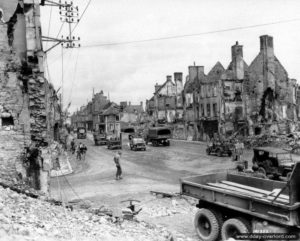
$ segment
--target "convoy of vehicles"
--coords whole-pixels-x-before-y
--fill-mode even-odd
[[[194,219],[194,225],[197,233],[201,240],[208,241],[227,240],[230,238],[239,238],[235,235],[244,234],[260,235],[259,233],[300,234],[300,189],[298,188],[300,184],[300,163],[297,163],[288,182],[283,182],[246,176],[223,172],[190,177],[181,179],[181,194],[198,199],[197,209],[199,208]],[[260,238],[254,239],[251,240],[261,240]]]
[[[289,177],[295,164],[291,156],[291,153],[285,150],[277,148],[271,147],[258,147],[253,149],[254,155],[252,160],[253,164],[255,164],[259,167],[259,171],[266,175],[279,175],[285,177]]]
[[[149,128],[147,133],[145,137],[145,141],[147,145],[149,141],[150,142],[151,142],[153,146],[157,146],[161,145],[168,146],[170,145],[170,139],[172,138],[172,134],[170,129],[166,127],[151,127],[153,128]]]
[[[77,130],[77,139],[86,139],[86,138],[87,132],[86,134],[87,131],[85,127],[78,127]]]

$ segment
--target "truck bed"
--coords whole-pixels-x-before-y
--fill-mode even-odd
[[[254,216],[289,226],[299,226],[298,215],[300,204],[299,202],[291,202],[290,195],[290,187],[287,188],[274,200],[280,190],[287,186],[287,182],[282,182],[264,179],[224,172],[218,173],[188,177],[181,180],[181,194],[196,198],[203,203],[208,203],[208,204],[238,211],[249,215]]]

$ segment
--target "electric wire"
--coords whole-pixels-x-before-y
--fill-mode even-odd
[[[81,46],[86,48],[91,47],[114,46],[112,45],[124,45],[136,43],[140,43],[158,41],[176,39],[188,37],[194,37],[204,35],[219,33],[232,31],[239,30],[255,28],[265,26],[275,25],[280,24],[292,22],[300,21],[300,18],[295,18],[293,19],[284,20],[278,21],[265,23],[252,25],[236,27],[222,29],[209,31],[191,34],[178,35],[170,36],[155,38],[139,40],[126,41],[122,42],[106,43],[92,44],[83,46]]]
[[[73,90],[75,82],[77,69],[78,58],[80,49],[80,47],[77,52],[77,54],[74,67],[73,76],[71,84],[71,88],[69,98],[69,102],[71,101],[72,97]]]
[[[78,21],[75,25],[71,32],[72,34],[73,32],[81,21],[81,20],[83,17],[90,4],[92,0],[89,0],[89,1],[86,6],[83,12]]]

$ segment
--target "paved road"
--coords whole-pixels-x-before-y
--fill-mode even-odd
[[[109,150],[104,146],[95,146],[90,138],[82,141],[87,145],[88,150],[85,162],[77,163],[80,168],[72,174],[66,177],[54,178],[51,181],[51,195],[59,200],[62,194],[64,201],[69,201],[80,198],[91,201],[94,205],[99,206],[104,205],[118,210],[126,205],[119,202],[129,198],[139,199],[145,204],[156,198],[148,193],[152,190],[167,192],[179,192],[179,179],[182,177],[200,174],[232,168],[234,164],[231,161],[229,157],[223,157],[207,156],[205,153],[206,146],[184,143],[178,143],[168,147],[154,147],[150,144],[145,151],[132,151],[128,148],[126,136],[123,146],[121,163],[123,171],[123,179],[118,181],[115,178],[116,167],[113,161],[113,157],[116,151]],[[171,217],[152,219],[150,221],[165,225],[174,230],[190,234],[189,236],[195,238],[195,234],[192,222],[192,214],[175,217],[179,221],[170,222]],[[186,227],[181,223],[187,223]]]
[[[147,151],[131,151],[128,146],[126,141],[123,142],[122,158],[121,162],[124,180],[117,181],[114,179],[116,169],[113,161],[113,157],[116,151],[109,150],[104,146],[94,146],[93,141],[88,139],[82,141],[87,145],[88,150],[85,162],[81,164],[85,167],[78,172],[67,177],[73,188],[81,198],[99,200],[109,197],[127,196],[139,194],[148,194],[150,190],[158,190],[170,192],[179,192],[179,178],[186,176],[210,172],[216,170],[223,170],[231,167],[234,165],[227,156],[222,158],[205,155],[205,146],[185,143],[183,144],[179,143],[169,147],[152,147],[151,144],[147,146]],[[64,177],[59,178],[61,188],[66,194],[68,200],[76,198],[74,193],[70,188]],[[56,179],[52,179],[51,187],[53,196],[58,196],[58,185]]]

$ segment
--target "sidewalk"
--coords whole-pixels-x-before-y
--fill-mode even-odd
[[[177,144],[184,143],[188,144],[201,145],[205,145],[206,147],[207,143],[208,142],[200,141],[194,141],[184,140],[174,139],[170,139],[171,144]]]

